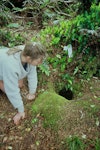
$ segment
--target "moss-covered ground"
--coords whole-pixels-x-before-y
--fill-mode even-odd
[[[38,87],[37,98],[33,101],[29,102],[24,98],[24,102],[26,114],[26,118],[20,122],[19,126],[14,126],[12,118],[16,112],[11,105],[8,100],[4,93],[0,93],[0,150],[28,150],[77,150],[81,149],[86,150],[99,150],[100,146],[100,80],[96,79],[91,79],[91,82],[86,82],[84,86],[87,87],[82,91],[82,95],[77,97],[70,101],[58,95],[55,91],[45,87]],[[26,85],[21,91],[24,96],[27,91]]]

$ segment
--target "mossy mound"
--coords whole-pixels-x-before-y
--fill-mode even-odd
[[[39,95],[39,96],[34,103],[32,107],[32,109],[35,115],[40,114],[44,119],[43,125],[46,127],[50,127],[51,128],[56,129],[58,128],[59,120],[60,122],[65,114],[65,111],[64,111],[69,103],[71,103],[68,100],[63,97],[59,95],[54,92],[45,91],[45,92]]]
[[[99,111],[96,106],[97,106],[96,103],[98,104],[95,100],[91,101],[90,95],[87,96],[90,96],[86,98],[84,95],[84,98],[79,100],[75,100],[75,99],[70,101],[59,95],[52,90],[48,89],[50,90],[44,92],[40,94],[34,102],[32,108],[33,113],[33,117],[32,121],[34,124],[35,122],[37,126],[42,123],[44,128],[46,128],[46,127],[53,130],[53,131],[57,131],[57,136],[62,140],[71,135],[77,135],[81,137],[82,137],[83,133],[87,133],[88,136],[89,132],[91,132],[86,129],[91,128],[92,131],[93,129],[93,124],[95,128],[97,128],[95,118],[95,113],[96,115],[100,114],[97,112]]]

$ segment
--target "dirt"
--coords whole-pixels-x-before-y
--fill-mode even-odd
[[[68,150],[62,146],[63,144],[62,140],[63,140],[64,135],[68,137],[72,135],[77,135],[86,138],[86,143],[87,143],[92,140],[96,140],[96,138],[100,138],[100,112],[99,110],[91,112],[91,110],[87,112],[86,110],[92,107],[96,106],[100,106],[100,80],[96,79],[92,79],[90,83],[90,85],[87,81],[84,85],[86,87],[83,92],[83,96],[75,98],[72,102],[73,103],[80,101],[83,103],[88,100],[90,103],[90,107],[87,108],[87,104],[85,109],[76,109],[75,107],[71,108],[69,108],[68,115],[66,116],[66,120],[63,121],[67,123],[66,124],[67,128],[65,129],[65,133],[62,126],[58,132],[54,131],[49,128],[44,128],[42,124],[44,118],[40,117],[39,116],[39,120],[37,124],[32,123],[32,119],[34,119],[32,115],[31,107],[34,102],[34,101],[29,102],[24,98],[23,98],[25,107],[26,114],[26,118],[20,122],[19,126],[14,125],[12,118],[16,113],[16,109],[15,111],[5,94],[1,92],[0,95],[0,150]],[[87,150],[95,150],[93,142],[91,145],[90,143],[86,149]],[[25,85],[24,87],[21,91],[22,95],[24,96],[27,91],[27,87]],[[98,123],[96,126],[96,118],[98,118]],[[38,88],[42,88],[44,87],[40,87]]]

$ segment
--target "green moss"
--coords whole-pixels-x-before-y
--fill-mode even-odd
[[[69,103],[69,101],[55,93],[56,92],[45,91],[45,92],[39,95],[39,96],[34,103],[32,107],[33,112],[35,115],[40,114],[42,115],[44,119],[43,123],[44,127],[49,127],[55,129],[57,129],[59,121],[61,121],[62,117],[64,114],[64,110],[65,106]]]

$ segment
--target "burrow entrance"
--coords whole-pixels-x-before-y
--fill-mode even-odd
[[[64,86],[59,92],[58,94],[61,96],[62,96],[67,99],[69,100],[73,100],[74,96],[73,92],[69,89],[66,89]]]

